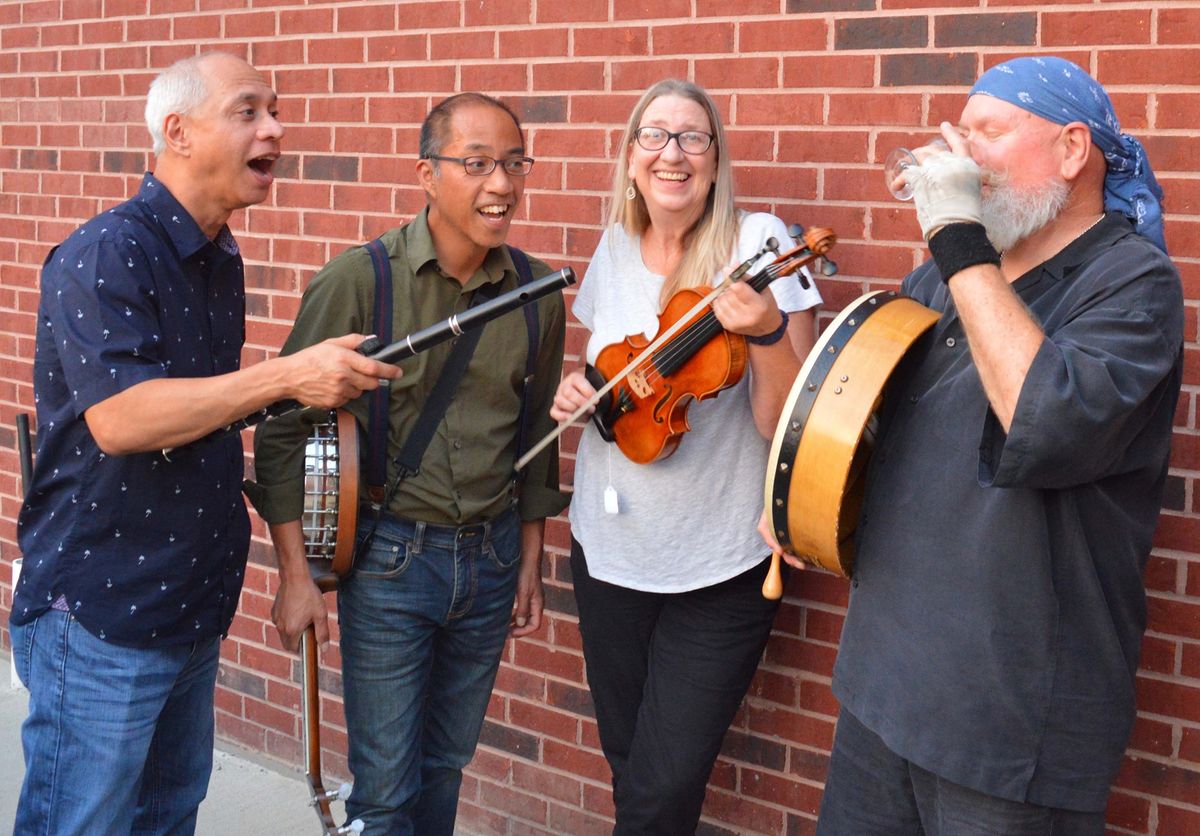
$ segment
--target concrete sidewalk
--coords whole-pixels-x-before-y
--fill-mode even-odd
[[[307,784],[300,772],[285,772],[277,765],[244,750],[236,750],[218,739],[208,796],[199,809],[197,833],[203,836],[234,834],[257,836],[320,834],[321,830],[317,817],[307,803],[308,795]],[[0,652],[0,755],[0,832],[10,833],[24,771],[23,754],[20,739],[20,727],[27,713],[27,691],[8,687],[10,665],[7,653]],[[334,815],[339,821],[343,818],[339,803]]]

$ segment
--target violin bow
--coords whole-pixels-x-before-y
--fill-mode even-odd
[[[754,262],[769,250],[775,250],[779,243],[772,238],[762,250],[741,264],[665,331],[659,335],[590,398],[521,457],[513,467],[518,472],[568,428],[599,403],[604,396],[675,334],[690,323],[698,314],[731,285],[734,280],[739,280]],[[815,229],[805,232],[796,225],[791,225],[788,233],[794,238],[804,237],[805,244],[782,255],[764,270],[790,260],[797,260],[797,265],[788,265],[789,269],[780,272],[776,278],[781,278],[799,269],[814,259],[823,257],[837,239],[830,229]],[[808,258],[798,258],[797,250],[807,250]],[[775,247],[770,246],[774,241]]]

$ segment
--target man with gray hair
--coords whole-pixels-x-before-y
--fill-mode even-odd
[[[291,398],[311,406],[334,407],[400,372],[353,351],[362,336],[350,335],[240,370],[245,308],[242,258],[226,224],[232,213],[268,198],[283,131],[276,114],[276,95],[261,74],[237,56],[211,52],[168,67],[151,85],[145,112],[158,161],[134,198],[88,221],[49,254],[43,267],[34,370],[39,442],[35,473],[17,525],[25,567],[14,593],[11,626],[14,660],[30,694],[29,716],[22,727],[26,769],[14,830],[18,834],[192,833],[212,767],[214,687],[221,639],[230,626],[239,597],[249,541],[249,522],[241,494],[243,447],[237,434],[208,435],[277,400]]]

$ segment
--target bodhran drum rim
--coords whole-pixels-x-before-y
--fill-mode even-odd
[[[764,489],[765,510],[779,544],[806,562],[849,578],[852,572],[854,519],[847,524],[842,505],[850,501],[851,465],[865,452],[858,450],[871,416],[876,412],[883,388],[896,366],[915,341],[938,320],[940,314],[894,291],[875,291],[863,295],[846,307],[827,327],[805,361],[791,389],[772,440]]]

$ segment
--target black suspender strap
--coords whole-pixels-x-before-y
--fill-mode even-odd
[[[539,348],[540,334],[537,303],[523,305],[528,338],[528,345],[517,432],[516,461],[523,456],[528,446],[532,416],[532,391]],[[524,252],[515,247],[509,246],[509,252],[518,273],[518,285],[525,285],[533,280],[531,268],[527,257]],[[515,477],[515,487],[519,487],[525,476],[525,471],[517,473]]]
[[[389,431],[388,412],[391,391],[389,386],[381,386],[371,392],[369,401],[368,420],[365,454],[365,479],[368,491],[373,501],[378,501],[382,498],[387,479],[387,443]],[[390,259],[381,239],[376,239],[365,244],[374,268],[375,282],[373,327],[375,335],[385,344],[392,342],[393,287]]]

